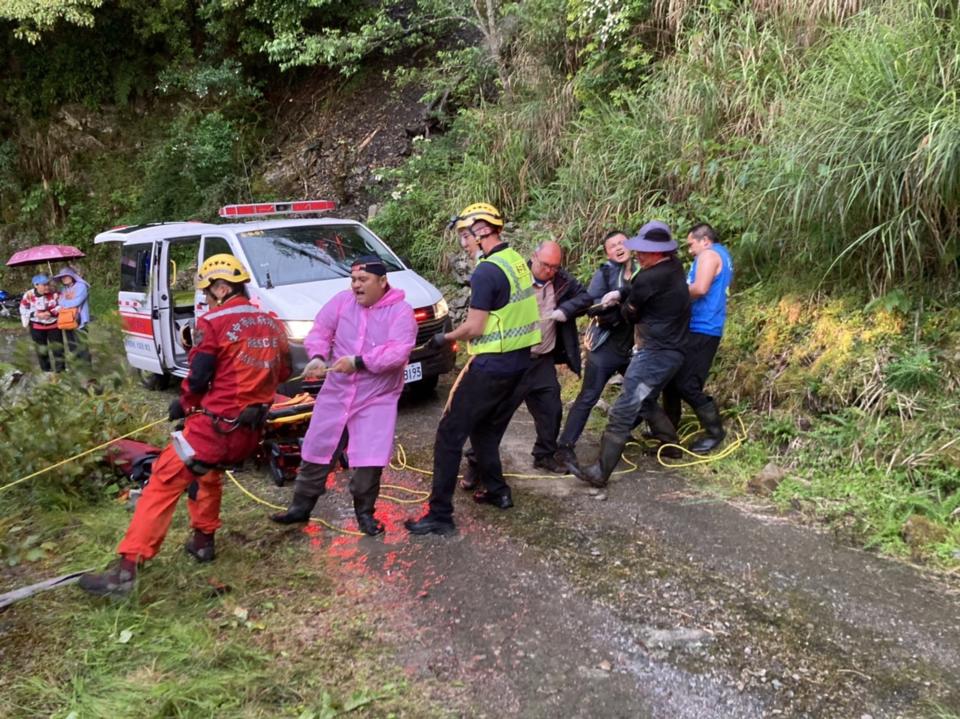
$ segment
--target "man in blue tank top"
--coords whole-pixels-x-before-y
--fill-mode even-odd
[[[691,302],[691,318],[683,365],[664,390],[663,397],[664,408],[646,406],[644,412],[654,436],[674,434],[666,430],[678,427],[681,414],[681,399],[692,407],[702,426],[703,435],[690,446],[690,450],[699,454],[710,452],[722,442],[725,433],[718,409],[712,397],[704,393],[704,385],[723,333],[726,315],[726,299],[733,276],[733,263],[728,250],[717,242],[716,232],[709,224],[699,223],[691,229],[687,237],[687,247],[694,259],[687,278]]]

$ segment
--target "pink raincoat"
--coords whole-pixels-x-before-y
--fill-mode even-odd
[[[320,310],[304,343],[308,357],[323,356],[330,367],[339,357],[361,355],[366,368],[351,374],[328,372],[315,404],[310,424],[301,449],[302,459],[318,464],[329,464],[345,426],[349,433],[348,456],[352,467],[385,467],[392,456],[398,401],[404,385],[404,369],[416,340],[417,326],[412,307],[406,301],[403,290],[392,288],[372,307],[361,307],[350,290],[338,293]]]

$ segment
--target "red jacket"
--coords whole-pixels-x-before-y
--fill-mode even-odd
[[[245,296],[236,296],[197,319],[193,346],[189,356],[190,372],[181,385],[181,405],[188,412],[199,407],[215,415],[228,419],[235,419],[243,409],[251,405],[272,403],[277,386],[290,376],[291,369],[287,337],[281,324],[267,313],[252,305]]]

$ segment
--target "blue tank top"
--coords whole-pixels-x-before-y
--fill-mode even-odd
[[[726,314],[726,302],[728,290],[733,278],[733,264],[728,250],[720,244],[713,244],[711,249],[717,252],[721,259],[722,265],[720,272],[714,279],[706,294],[694,301],[691,305],[691,312],[690,331],[701,334],[722,337]],[[688,284],[692,284],[695,277],[697,265],[696,257],[687,276]]]

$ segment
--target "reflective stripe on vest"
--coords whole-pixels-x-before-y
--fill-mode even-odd
[[[532,284],[532,277],[525,261],[516,251],[508,247],[481,261],[494,263],[503,271],[509,283],[510,291],[508,304],[489,313],[481,336],[469,341],[467,347],[469,354],[498,354],[534,346],[541,341],[539,310]]]

